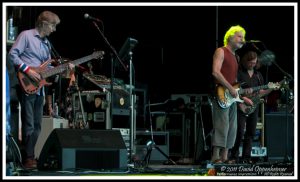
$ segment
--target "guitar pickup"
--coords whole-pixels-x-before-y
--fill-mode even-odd
[[[24,77],[22,80],[25,85],[26,86],[30,85],[31,82],[27,79],[29,78]]]

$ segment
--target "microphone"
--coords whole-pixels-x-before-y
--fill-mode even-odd
[[[102,22],[100,19],[93,17],[86,13],[85,15],[84,13],[84,18],[86,19],[90,19],[90,20],[98,22]]]
[[[258,43],[262,41],[259,40],[249,40],[244,43]]]
[[[244,47],[247,43],[249,46],[249,44],[253,46],[255,49],[261,53],[262,52],[256,45],[256,43],[262,43],[262,41],[258,40],[250,40],[243,42]]]

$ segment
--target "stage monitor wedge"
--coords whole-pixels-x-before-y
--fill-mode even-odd
[[[38,170],[68,170],[87,169],[85,170],[94,169],[99,170],[106,169],[127,170],[127,164],[128,160],[126,147],[120,132],[115,130],[94,130],[72,129],[54,129],[48,138],[41,152],[38,163]]]

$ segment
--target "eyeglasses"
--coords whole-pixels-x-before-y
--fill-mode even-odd
[[[252,66],[257,64],[257,61],[251,61],[247,62],[247,64]]]
[[[58,25],[54,23],[50,23],[46,21],[43,22],[48,25],[49,25],[49,27],[53,28],[51,29],[56,28],[56,25]]]
[[[50,22],[49,26],[53,29],[56,28],[56,24],[51,24]]]

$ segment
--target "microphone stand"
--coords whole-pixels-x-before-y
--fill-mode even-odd
[[[136,129],[136,120],[135,113],[136,115],[135,108],[135,95],[133,95],[133,75],[133,70],[132,55],[132,51],[129,52],[130,60],[130,79],[130,85],[129,83],[130,89],[130,123],[130,149],[131,147],[130,159],[132,159],[132,155],[134,155],[135,151],[134,145],[135,137],[135,132],[134,132]]]
[[[48,40],[49,44],[52,49],[50,49],[55,58],[58,59],[58,62],[61,66],[62,62],[62,58],[58,52],[56,50],[52,44],[49,40],[48,38]],[[60,107],[62,103],[60,102],[62,102],[61,99],[61,97],[62,93],[61,95],[62,90],[61,92],[62,78],[62,73],[59,73],[59,81],[58,79],[59,84],[58,99],[60,103],[59,104]],[[55,109],[55,102],[52,102],[53,111],[55,111],[56,107]],[[59,116],[59,115],[58,111],[56,111],[57,116]],[[55,98],[51,99],[54,101],[55,101]],[[53,96],[55,96],[54,94]],[[60,108],[59,110],[61,110]]]
[[[255,44],[254,42],[251,43],[252,45],[259,53],[264,54],[263,58],[264,65],[268,66],[267,67],[266,80],[268,83],[268,78],[269,66],[273,64],[272,63],[284,74],[285,83],[283,84],[287,85],[289,84],[289,80],[294,80],[294,78],[290,74],[285,71],[278,65],[274,59],[275,57],[276,56],[272,55],[272,52],[268,51],[264,43],[260,41],[262,44],[266,52],[261,51]],[[285,99],[286,105],[285,111],[286,127],[286,146],[285,153],[284,162],[289,162],[293,159],[289,156],[288,149],[288,133],[289,135],[288,128],[288,124],[289,126],[288,119],[288,100],[290,92],[289,86],[285,86],[284,89],[286,95]]]
[[[282,162],[287,162],[285,163],[291,162],[292,159],[290,155],[289,157],[288,150],[288,138],[289,134],[288,127],[289,126],[288,119],[288,101],[290,90],[289,85],[288,87],[289,81],[294,79],[290,74],[285,71],[274,61],[270,62],[272,63],[284,74],[285,84],[284,88],[285,94],[286,95],[285,98],[286,106],[285,110],[286,128],[286,144],[284,161]]]
[[[272,63],[286,76],[291,80],[293,80],[295,79],[291,76],[293,75],[291,75],[285,71],[274,61]]]
[[[112,121],[113,113],[112,115],[113,107],[113,89],[114,79],[113,81],[114,75],[113,70],[114,65],[113,56],[116,58],[123,67],[126,72],[128,71],[128,69],[122,61],[117,53],[115,49],[109,42],[102,31],[101,30],[98,25],[96,21],[93,21],[93,23],[96,28],[100,34],[103,39],[110,49],[112,53],[111,60],[112,58],[111,69],[111,83],[110,89],[111,87],[110,96],[110,101],[111,99],[110,108],[111,108],[110,111],[111,119],[110,117],[111,122],[109,123],[111,123],[109,127],[107,126],[106,125],[106,129],[110,129],[112,128],[112,124],[113,120]],[[132,146],[133,141],[132,141],[130,143],[130,150],[129,155],[130,162],[132,162],[133,144]],[[132,137],[131,136],[131,141],[132,139]],[[133,102],[131,101],[130,101],[131,103]],[[132,105],[131,107],[133,108]],[[132,125],[131,128],[133,127]]]
[[[130,103],[130,139],[131,143],[130,141],[131,156],[136,151],[134,147],[134,142],[136,138],[135,136],[136,126],[136,109],[135,105],[136,101],[136,96],[133,90],[135,88],[134,84],[135,80],[134,75],[135,73],[132,58],[133,53],[132,51],[135,46],[138,42],[138,41],[132,38],[128,37],[122,47],[119,52],[119,55],[123,60],[128,59],[129,59],[129,84],[129,93],[130,99],[129,97]]]
[[[290,155],[289,157],[288,146],[288,138],[289,134],[288,129],[289,124],[288,121],[288,101],[290,90],[288,84],[289,84],[289,80],[293,80],[293,78],[290,74],[286,72],[274,61],[272,62],[285,76],[285,83],[283,84],[287,85],[284,87],[286,97],[285,98],[286,106],[285,110],[286,128],[286,146],[285,153],[284,162],[291,162],[292,159]]]
[[[150,127],[151,140],[149,140],[146,144],[147,148],[147,152],[145,156],[143,161],[145,169],[146,167],[147,169],[150,161],[152,150],[153,149],[155,148],[158,151],[167,159],[169,160],[167,161],[173,164],[173,165],[177,165],[176,162],[172,160],[170,156],[169,156],[158,147],[160,146],[157,146],[154,140],[153,127],[152,117],[151,106],[159,105],[164,104],[166,104],[169,100],[169,99],[164,102],[165,103],[150,104],[150,99],[148,105],[144,106],[146,107],[148,106],[149,117]]]
[[[289,155],[288,149],[289,147],[288,142],[289,142],[288,138],[289,134],[289,129],[288,131],[289,126],[288,119],[288,101],[290,90],[288,86],[287,86],[283,89],[285,89],[285,93],[286,97],[285,96],[286,104],[285,112],[286,118],[285,117],[286,121],[286,146],[285,153],[284,162],[288,162],[287,163],[291,162],[292,158]],[[286,80],[286,83],[284,84],[286,84],[290,83]]]
[[[110,108],[111,114],[111,119],[110,117],[111,122],[110,123],[114,122],[112,121],[113,99],[113,94],[114,72],[113,74],[114,68],[113,70],[114,65],[113,56],[116,57],[116,58],[123,67],[125,71],[129,71],[118,55],[115,49],[109,42],[102,31],[101,30],[98,25],[96,21],[93,21],[93,23],[96,28],[100,34],[103,39],[110,49],[112,53],[111,58],[111,76],[110,97],[111,102],[110,104],[111,110]],[[110,129],[112,128],[111,124],[110,126],[106,126],[106,129]]]

